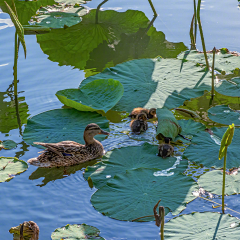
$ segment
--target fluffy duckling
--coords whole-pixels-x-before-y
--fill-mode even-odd
[[[141,113],[137,115],[137,119],[132,120],[130,124],[130,125],[132,132],[137,133],[135,134],[140,134],[142,132],[146,131],[148,128],[148,123],[146,122],[147,118],[147,115],[145,113]]]
[[[158,156],[162,156],[160,157],[165,158],[171,156],[173,154],[174,150],[173,146],[170,144],[171,138],[165,137],[164,139],[164,143],[160,144],[158,148],[159,150]]]
[[[156,116],[156,108],[152,108],[148,110],[149,109],[143,108],[137,107],[139,108],[134,108],[130,114],[129,117],[134,118],[136,118],[138,114],[143,113],[145,113],[148,119],[155,118]]]
[[[29,159],[28,162],[33,165],[41,167],[52,167],[69,166],[85,162],[102,156],[104,152],[104,149],[101,143],[94,138],[95,135],[100,134],[109,135],[109,133],[101,129],[97,124],[91,123],[86,126],[84,133],[84,137],[85,145],[83,145],[73,141],[64,141],[57,143],[48,143],[34,142],[34,144],[40,145],[46,147],[45,151],[42,154],[35,158]]]

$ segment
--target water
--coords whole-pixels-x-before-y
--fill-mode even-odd
[[[159,239],[159,230],[153,222],[143,223],[137,223],[118,221],[104,216],[96,211],[90,202],[91,195],[97,190],[89,187],[82,175],[86,164],[65,169],[61,168],[56,170],[51,169],[40,171],[34,166],[29,166],[29,169],[9,182],[0,184],[1,206],[0,204],[1,240],[5,240],[13,238],[7,231],[13,226],[17,226],[24,221],[34,220],[40,227],[40,240],[50,239],[52,231],[67,224],[84,223],[97,227],[101,231],[100,235],[107,239]],[[45,111],[63,107],[54,94],[59,90],[67,88],[76,88],[84,77],[85,73],[69,66],[58,66],[58,63],[48,60],[48,56],[44,54],[36,41],[36,36],[25,36],[28,57],[24,59],[23,49],[20,47],[18,66],[18,76],[19,82],[18,87],[19,97],[25,97],[24,101],[28,106],[28,114],[32,116]],[[207,49],[226,47],[230,50],[240,51],[239,41],[240,37],[239,11],[236,0],[228,1],[214,1],[202,2],[202,9],[201,16],[206,45]],[[154,26],[159,31],[163,31],[170,42],[182,42],[189,47],[189,27],[193,12],[191,3],[185,0],[180,2],[172,1],[163,2],[154,0],[153,3],[159,16],[155,21]],[[0,92],[5,93],[13,79],[14,30],[8,16],[0,11]],[[111,137],[103,142],[107,151],[115,147],[141,144],[139,137],[129,134],[128,119],[120,123],[110,123]],[[6,133],[0,133],[0,140],[11,139],[18,143],[18,147],[13,150],[2,150],[1,155],[8,157],[16,156],[25,161],[38,155],[39,149],[30,146],[23,141],[18,129],[14,129]],[[153,15],[152,11],[147,1],[128,1],[112,0],[103,5],[103,9],[113,9],[119,11],[124,11],[131,9],[143,11],[150,20]],[[195,211],[213,211],[205,200],[197,199],[191,203],[184,213]],[[229,204],[233,209],[237,209],[238,196],[229,196]],[[88,8],[96,8],[100,0],[87,3]],[[150,136],[139,136],[146,141],[156,144]],[[197,39],[197,47],[201,50],[200,39]],[[10,101],[11,92],[9,96],[3,101]],[[154,123],[150,128],[150,132],[154,130]]]

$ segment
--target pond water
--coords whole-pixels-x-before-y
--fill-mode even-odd
[[[97,190],[89,187],[82,174],[86,165],[77,166],[65,170],[61,168],[53,170],[39,170],[34,166],[29,166],[29,169],[9,182],[1,183],[0,188],[1,203],[0,208],[0,224],[1,239],[5,240],[13,238],[8,231],[12,226],[16,226],[25,221],[31,220],[37,223],[40,228],[40,240],[50,239],[51,233],[57,228],[68,224],[85,223],[96,227],[101,231],[100,235],[106,239],[159,239],[159,230],[153,222],[141,223],[118,221],[102,215],[96,211],[90,202],[91,195]],[[34,35],[25,35],[27,50],[27,57],[25,60],[22,47],[20,49],[18,64],[18,91],[21,98],[25,118],[48,110],[60,108],[63,106],[54,94],[59,90],[69,88],[76,88],[85,77],[85,72],[71,66],[59,66],[57,62],[49,61],[48,55],[44,54]],[[10,126],[11,119],[15,118],[14,107],[9,106],[14,96],[12,87],[13,75],[14,38],[15,30],[9,19],[9,15],[0,10],[0,103],[1,117],[8,115],[9,126],[5,126],[5,131],[1,126],[0,140],[11,139],[18,143],[17,148],[12,150],[2,150],[1,155],[8,157],[16,157],[25,161],[38,155],[39,149],[31,146],[23,141],[21,133],[24,129],[24,124],[21,130],[16,125]],[[237,0],[221,1],[212,0],[206,2],[202,0],[201,16],[207,51],[214,47],[219,48],[225,47],[232,51],[240,51],[239,41],[240,37],[240,14]],[[153,26],[164,33],[167,41],[176,43],[182,42],[189,49],[189,27],[193,12],[193,3],[185,0],[179,2],[171,0],[166,2],[153,0],[153,4],[159,16],[154,22]],[[111,137],[102,142],[107,150],[122,146],[140,144],[127,136],[123,131],[129,131],[129,120],[124,120],[119,123],[110,123]],[[111,9],[122,12],[132,9],[144,12],[148,19],[152,19],[153,14],[147,0],[143,1],[131,0],[133,1],[111,0],[102,6],[103,10]],[[198,199],[190,203],[185,212],[209,210],[209,203]],[[235,210],[239,200],[239,196],[230,196],[229,202]],[[87,3],[87,8],[95,8],[102,1],[96,0]],[[155,125],[151,124],[149,133],[153,136]],[[197,48],[201,49],[200,38],[197,38]],[[97,60],[101,62],[101,54]],[[6,102],[10,103],[7,109]],[[238,217],[238,215],[228,212]]]

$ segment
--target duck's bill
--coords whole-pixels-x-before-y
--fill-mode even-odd
[[[98,134],[109,135],[110,133],[103,130],[100,130],[102,131]]]

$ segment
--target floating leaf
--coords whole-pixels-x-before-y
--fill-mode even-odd
[[[118,81],[110,79],[100,79],[91,82],[79,89],[68,89],[62,90],[57,92],[56,95],[61,102],[66,105],[74,108],[81,111],[92,111],[101,110],[106,112],[116,105],[121,98],[123,94],[124,90],[122,84]]]
[[[192,140],[192,144],[184,151],[184,155],[188,158],[188,160],[197,164],[202,164],[206,167],[223,168],[223,159],[220,161],[218,160],[219,150],[221,143],[221,139],[227,129],[224,127],[219,129],[217,128],[212,128],[213,134],[212,136],[207,132],[200,132],[195,135]],[[233,140],[232,144],[228,147],[227,158],[227,163],[226,167],[229,169],[235,167],[240,167],[240,158],[239,160],[240,150],[239,146],[240,138],[240,129],[235,129],[235,135],[233,136]]]
[[[155,169],[150,169],[140,168],[133,170],[126,171],[126,174],[117,174],[114,178],[109,180],[105,185],[94,193],[91,198],[91,201],[96,210],[105,215],[118,220],[132,221],[134,219],[145,216],[153,215],[153,208],[157,202],[161,199],[161,205],[172,210],[173,214],[177,214],[185,208],[187,202],[191,201],[195,198],[192,194],[192,192],[198,189],[196,182],[191,178],[186,176],[181,173],[187,168],[187,161],[182,161],[181,166],[171,171],[174,174],[170,176],[155,176]],[[149,221],[149,219],[141,218],[140,221]],[[154,217],[150,219],[153,220]]]
[[[228,125],[233,123],[236,125],[240,125],[240,112],[236,111],[235,111],[231,109],[226,105],[219,105],[214,107],[213,107],[208,110],[208,117],[213,121],[223,124]]]
[[[140,60],[134,60],[123,63],[109,69],[105,69],[102,73],[86,78],[80,85],[81,88],[88,83],[96,79],[107,79],[111,78],[120,81],[124,88],[124,93],[122,98],[114,108],[115,110],[131,112],[133,108],[137,107],[156,108],[161,108],[164,106],[170,109],[171,108],[181,106],[185,100],[202,95],[205,89],[210,89],[211,81],[210,77],[207,72],[202,72],[201,68],[195,66],[195,64],[191,62],[187,62],[180,73],[181,61],[176,59],[142,59]]]
[[[106,153],[101,162],[97,163],[96,165],[87,167],[84,174],[85,179],[91,178],[95,187],[100,188],[106,184],[108,180],[112,179],[116,174],[123,174],[128,170],[132,170],[140,168],[154,168],[158,171],[167,169],[173,166],[176,161],[176,158],[172,157],[165,159],[163,159],[157,156],[158,150],[158,146],[151,145],[147,143],[142,144],[144,145],[138,146],[134,146],[126,147],[119,149],[115,149],[112,151]]]
[[[165,137],[170,137],[174,142],[174,140],[181,131],[181,127],[171,111],[167,109],[157,109],[158,126],[157,129],[156,138],[159,139],[159,140],[164,138]]]
[[[84,131],[86,126],[91,123],[95,123],[99,125],[103,130],[108,130],[108,120],[100,115],[96,113],[80,112],[74,109],[54,109],[56,110],[47,111],[32,117],[28,120],[26,127],[23,134],[23,138],[27,143],[32,144],[35,142],[41,142],[52,143],[67,140],[75,141],[80,143],[84,143],[83,136]],[[103,139],[102,135],[98,135],[94,137],[99,140]]]
[[[0,157],[0,182],[4,182],[14,178],[14,176],[23,172],[27,170],[28,166],[29,165],[25,162],[16,158],[12,157]]]
[[[17,145],[14,141],[10,140],[3,140],[5,141],[0,141],[0,150],[3,149],[12,149],[16,147]]]
[[[191,120],[178,120],[178,124],[180,125],[182,130],[181,133],[183,135],[190,135],[194,136],[195,135],[200,131],[206,130],[205,129],[206,127],[202,123],[196,122],[190,119]]]
[[[205,190],[214,194],[220,195],[222,194],[222,190],[223,172],[220,170],[215,170],[208,172],[201,176],[198,181],[198,184]],[[226,173],[225,180],[225,194],[228,195],[236,194],[240,193],[240,172],[238,171],[236,175],[227,175]]]
[[[239,219],[233,217],[228,214],[222,214],[216,213],[207,212],[203,213],[194,213],[180,216],[176,218],[172,219],[164,225],[164,238],[167,239],[193,239],[193,235],[195,240],[210,239],[238,239],[240,234],[240,230],[239,226],[240,224]]]
[[[66,239],[73,240],[79,240],[90,239],[94,240],[98,239],[100,240],[104,240],[104,238],[100,237],[99,234],[100,233],[99,229],[89,225],[87,225],[83,223],[84,224],[72,224],[74,225],[67,224],[66,226],[59,228],[56,229],[51,235],[51,239],[54,240]]]
[[[240,97],[240,77],[235,77],[237,78],[232,78],[231,81],[224,80],[219,82],[216,86],[215,90],[220,93],[227,96],[236,97]]]

